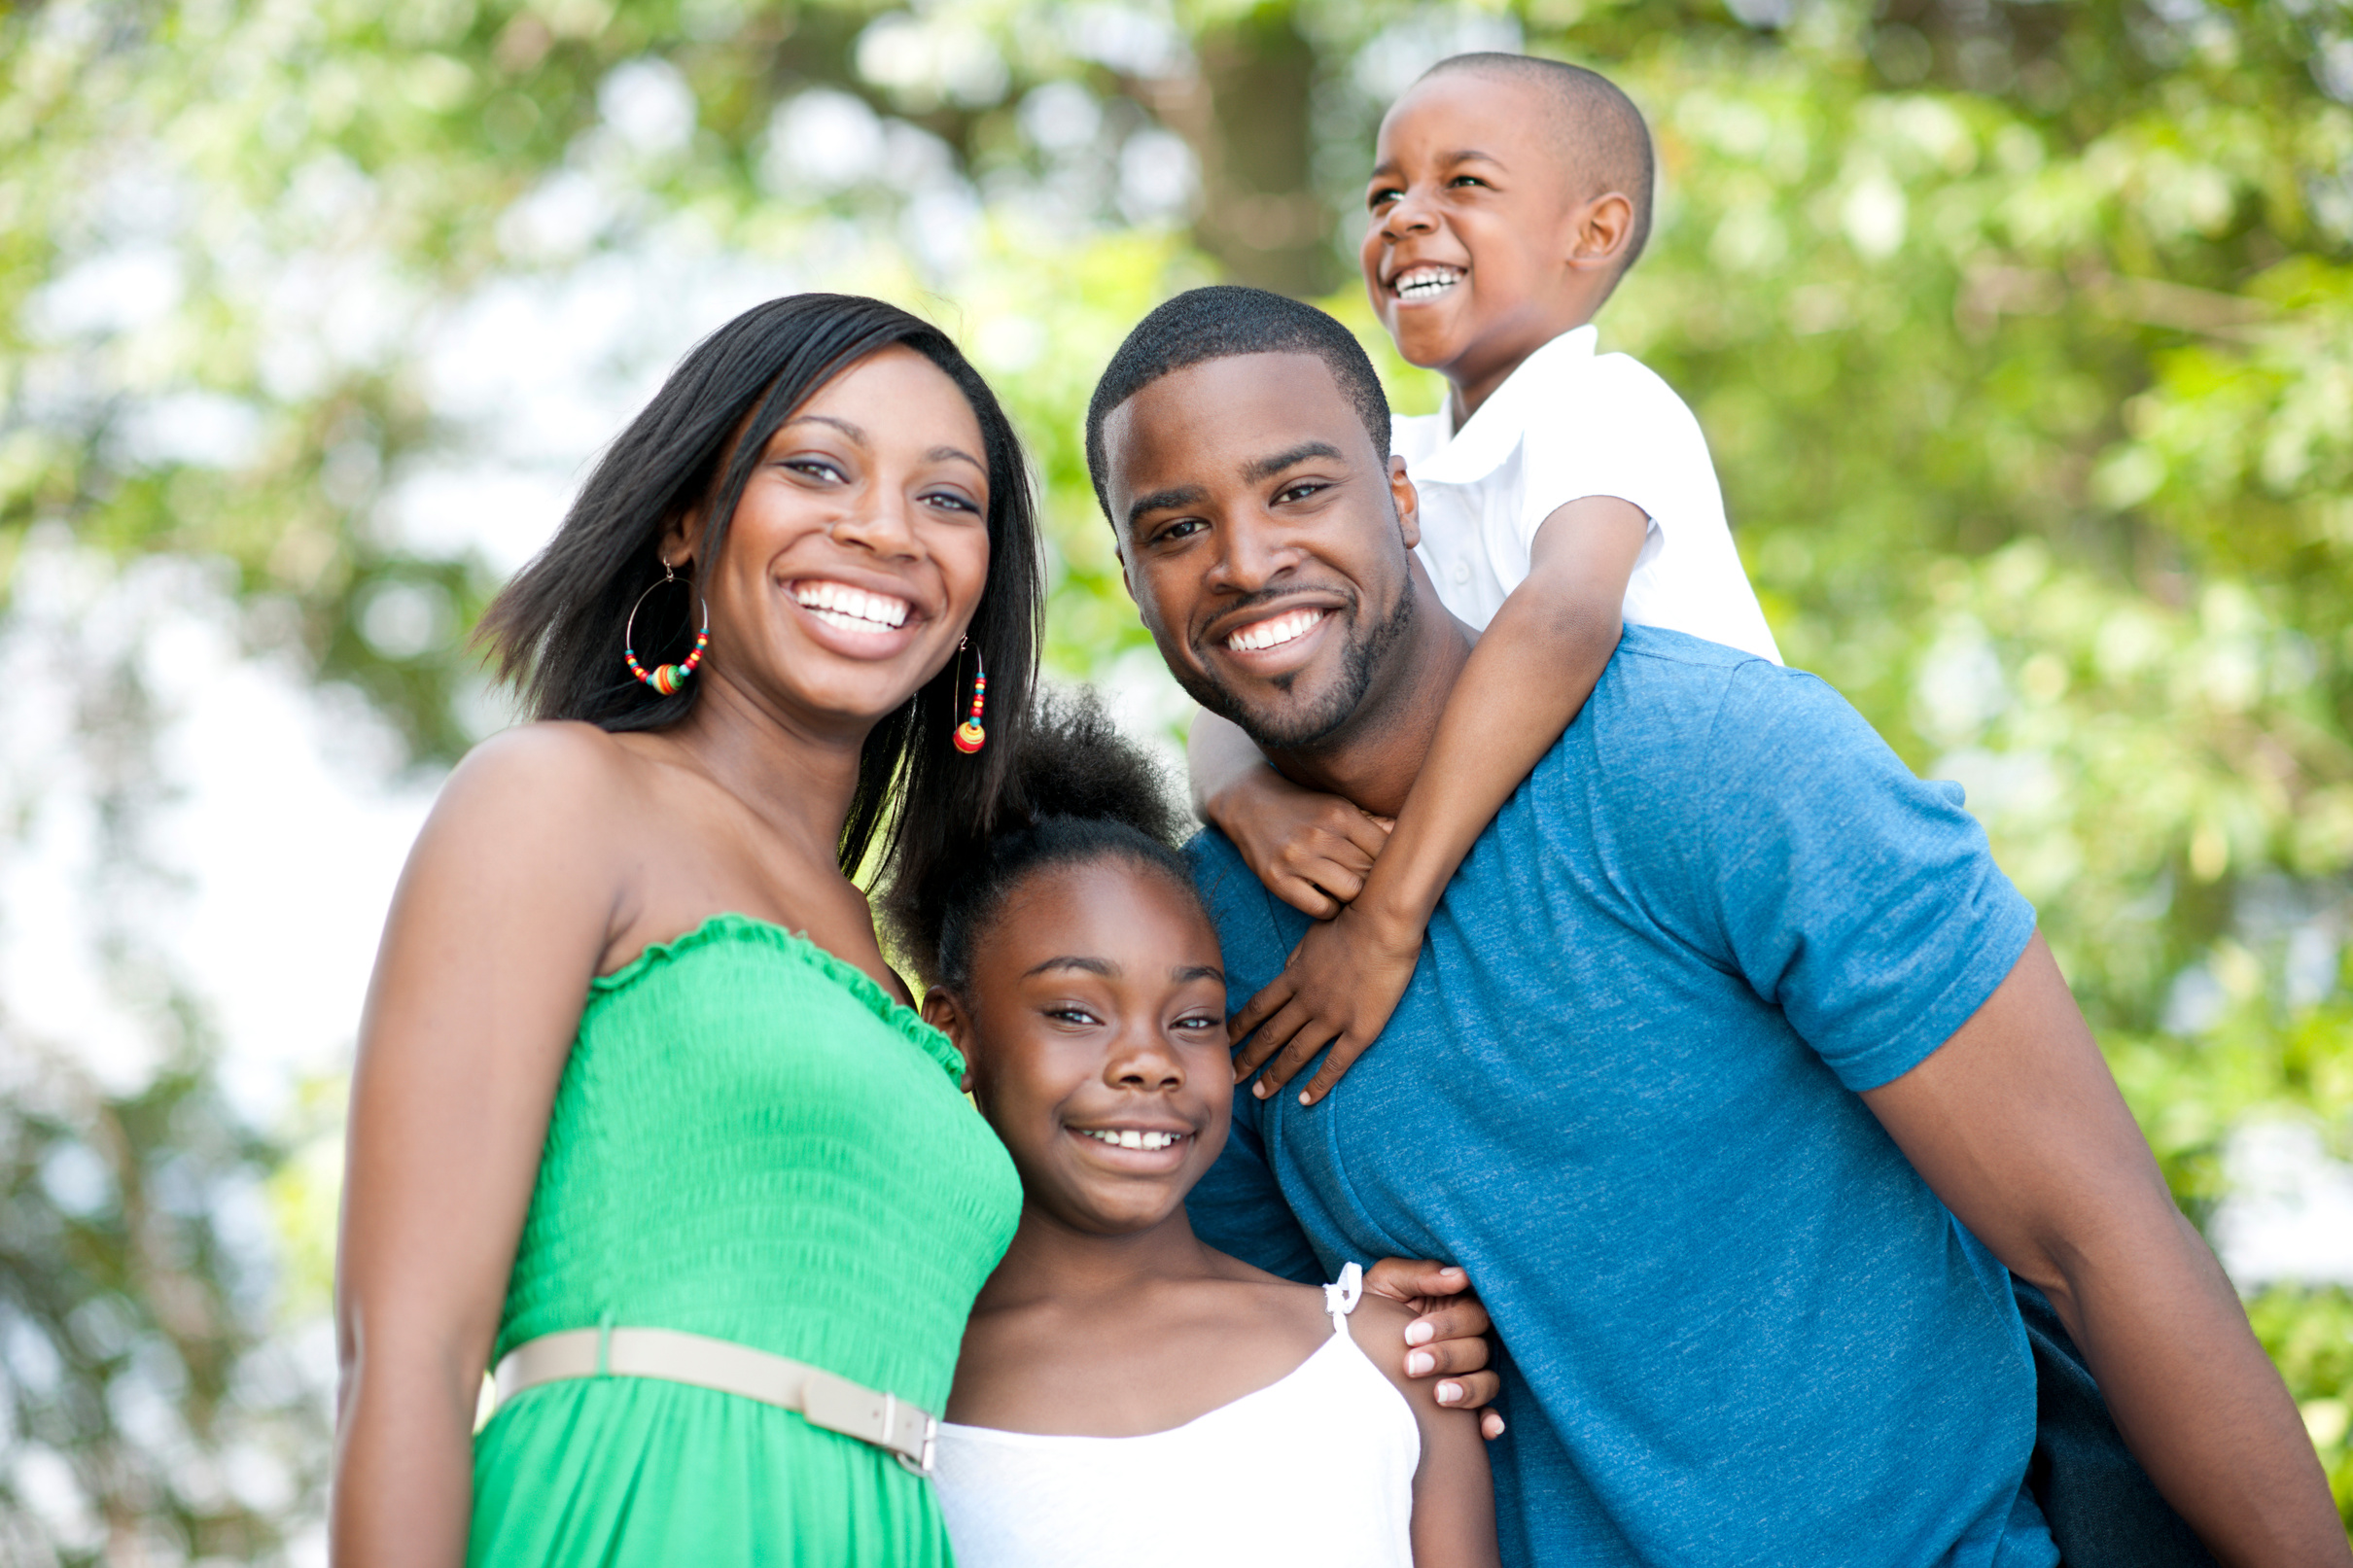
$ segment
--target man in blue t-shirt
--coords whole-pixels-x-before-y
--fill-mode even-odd
[[[1675,633],[1631,627],[1580,716],[1478,841],[1435,913],[1411,985],[1379,1043],[1321,1103],[1239,1092],[1231,1143],[1189,1205],[1206,1241],[1298,1279],[1325,1279],[1346,1258],[1448,1257],[1468,1268],[1506,1346],[1496,1495],[1507,1558],[1517,1563],[2050,1565],[2057,1553],[2023,1479],[2035,1427],[2035,1373],[2004,1266],[2051,1294],[2151,1477],[2220,1555],[2240,1563],[2353,1563],[2299,1417],[2212,1257],[2174,1207],[2054,964],[1952,786],[1917,782],[1844,702],[1814,679]],[[1174,675],[1199,702],[1242,725],[1292,780],[1390,816],[1412,784],[1472,641],[1414,565],[1415,493],[1387,447],[1387,406],[1362,350],[1319,311],[1251,290],[1184,295],[1145,319],[1111,362],[1090,410],[1087,450],[1132,592]],[[1238,1000],[1273,980],[1307,925],[1212,831],[1191,849]]]

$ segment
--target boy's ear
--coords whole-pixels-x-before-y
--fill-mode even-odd
[[[1621,192],[1610,192],[1593,198],[1573,215],[1569,265],[1584,269],[1615,264],[1632,236],[1633,216],[1632,201]]]
[[[959,1087],[967,1094],[971,1088],[972,1031],[967,1018],[958,998],[945,987],[933,986],[926,993],[919,1012],[925,1021],[948,1036],[966,1061],[967,1065]]]
[[[1418,494],[1407,475],[1407,462],[1403,456],[1392,453],[1388,460],[1388,481],[1394,509],[1406,549],[1410,551],[1418,546],[1420,539],[1418,505]]]

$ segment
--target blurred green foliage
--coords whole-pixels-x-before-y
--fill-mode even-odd
[[[1141,312],[1177,287],[1224,275],[1323,297],[1368,337],[1404,409],[1432,407],[1435,384],[1389,355],[1351,281],[1365,156],[1385,96],[1439,52],[1515,43],[1609,70],[1652,115],[1665,170],[1653,248],[1601,319],[1606,345],[1638,353],[1690,399],[1711,439],[1743,553],[1789,658],[1837,683],[1922,773],[1960,778],[2063,961],[2185,1207],[2211,1218],[2234,1128],[2285,1120],[2353,1155],[2353,1006],[2344,988],[2353,784],[2353,15],[2337,0],[1529,0],[1434,10],[1387,2],[936,0],[920,8],[754,0],[416,0],[397,8],[339,0],[55,1],[0,12],[0,571],[40,529],[125,558],[169,551],[230,562],[252,640],[368,693],[427,764],[453,756],[483,723],[460,636],[493,584],[481,554],[422,547],[388,521],[387,495],[479,437],[437,405],[420,346],[499,280],[546,283],[651,245],[787,262],[811,280],[901,297],[961,334],[1032,440],[1054,543],[1050,659],[1068,675],[1101,674],[1142,645],[1084,474],[1078,425],[1094,370]],[[2353,1299],[2340,1287],[2273,1286],[2250,1303],[2353,1516]],[[145,1300],[131,1277],[9,1250],[0,1309],[70,1348],[72,1295]],[[190,1124],[123,1118],[105,1158],[122,1173],[172,1156]],[[102,1514],[185,1520],[92,1458],[76,1462]],[[280,1208],[315,1228],[332,1209],[313,1167],[279,1174]],[[20,1172],[52,1124],[0,1112],[0,1147]],[[651,82],[690,110],[684,124],[647,123],[623,88]],[[586,191],[593,222],[551,240],[544,216]],[[101,1393],[116,1373],[78,1350],[60,1364]],[[288,1273],[315,1289],[323,1262],[310,1233]],[[190,1522],[144,1528],[211,1551]],[[81,1427],[40,1439],[82,1456]],[[121,1225],[86,1244],[131,1247]]]

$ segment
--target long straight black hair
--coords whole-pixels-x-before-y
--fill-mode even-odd
[[[602,455],[552,540],[498,594],[475,630],[500,678],[518,691],[536,720],[584,720],[611,731],[664,729],[689,714],[703,682],[692,680],[666,697],[629,676],[621,655],[631,609],[665,575],[658,545],[673,522],[701,507],[700,568],[717,559],[744,489],[775,431],[828,379],[886,347],[902,344],[935,363],[964,393],[981,428],[988,469],[990,559],[984,588],[966,633],[988,672],[988,745],[975,756],[954,749],[962,661],[953,659],[903,706],[878,722],[863,742],[853,799],[837,849],[842,871],[853,874],[879,844],[887,864],[902,843],[937,853],[931,840],[966,841],[988,821],[1027,725],[1042,631],[1043,591],[1030,477],[1015,432],[990,389],[943,331],[897,307],[866,297],[812,294],[777,298],[746,312],[693,347],[649,404]],[[684,590],[651,595],[634,629],[642,663],[681,656],[693,636],[699,594]]]

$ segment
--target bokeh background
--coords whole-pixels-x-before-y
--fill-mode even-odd
[[[1379,109],[1431,60],[1467,48],[1528,49],[1609,70],[1651,115],[1664,157],[1658,236],[1601,324],[1685,393],[1711,439],[1744,557],[1789,659],[1839,685],[1921,773],[1959,779],[2049,932],[2183,1204],[2219,1246],[2353,1517],[2353,995],[2346,985],[2353,800],[2353,19],[2346,0],[1540,0],[1443,8],[1356,0],[934,0],[915,6],[763,0],[25,0],[0,9],[0,1561],[319,1561],[332,1357],[327,1327],[343,1075],[383,901],[441,769],[510,716],[464,645],[486,594],[549,534],[584,465],[690,341],[757,299],[809,287],[881,293],[946,324],[1008,398],[1049,498],[1054,671],[1105,683],[1137,730],[1172,736],[1185,714],[1132,618],[1084,479],[1078,426],[1093,373],[1140,313],[1179,287],[1228,277],[1325,299],[1367,335],[1404,410],[1434,407],[1437,386],[1389,355],[1353,284],[1361,187]]]

